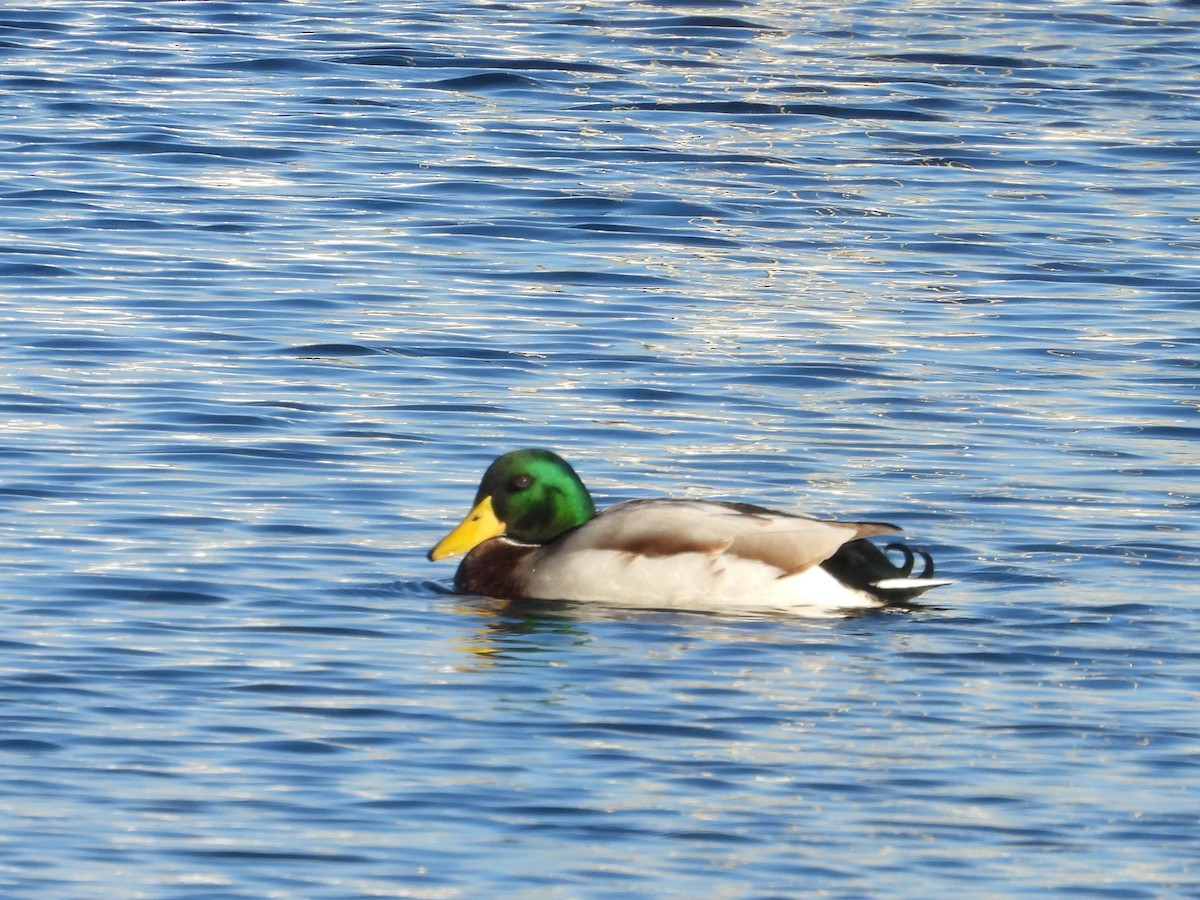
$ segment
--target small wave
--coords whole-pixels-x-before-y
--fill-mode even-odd
[[[543,85],[534,79],[519,75],[501,72],[458,77],[429,82],[419,83],[415,86],[431,89],[468,92],[509,90],[538,88]]]

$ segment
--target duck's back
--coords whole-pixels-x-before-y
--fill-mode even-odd
[[[885,523],[829,522],[773,511],[752,505],[683,500],[638,500],[616,505],[550,544],[531,553],[522,560],[522,580],[527,596],[549,599],[583,600],[652,608],[729,609],[775,609],[818,614],[882,605],[878,597],[858,587],[845,584],[820,566],[845,544],[871,536],[900,530]]]

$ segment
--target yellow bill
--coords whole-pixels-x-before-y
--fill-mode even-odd
[[[438,560],[465,553],[484,541],[502,534],[506,531],[506,524],[498,519],[493,509],[491,497],[486,495],[467,515],[461,523],[441,540],[428,554],[429,560]]]

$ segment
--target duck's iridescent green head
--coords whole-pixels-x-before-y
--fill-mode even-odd
[[[557,455],[547,450],[529,449],[510,452],[496,459],[484,474],[472,509],[460,525],[438,543],[429,553],[429,559],[435,560],[466,552],[485,540],[503,534],[515,540],[530,543],[545,543],[591,519],[595,513],[595,507],[587,490],[571,466]]]

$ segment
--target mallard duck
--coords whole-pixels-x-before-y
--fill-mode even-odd
[[[908,604],[927,589],[951,582],[935,579],[930,555],[895,542],[881,549],[866,539],[901,530],[887,523],[825,521],[748,504],[675,499],[631,500],[597,513],[591,496],[574,469],[553,451],[527,448],[502,455],[487,468],[468,516],[427,554],[431,561],[466,553],[454,578],[459,591],[509,599],[595,601],[615,606],[709,610],[767,609],[819,615]],[[916,557],[923,559],[922,572],[913,574]],[[902,556],[899,566],[890,560],[888,552]]]

